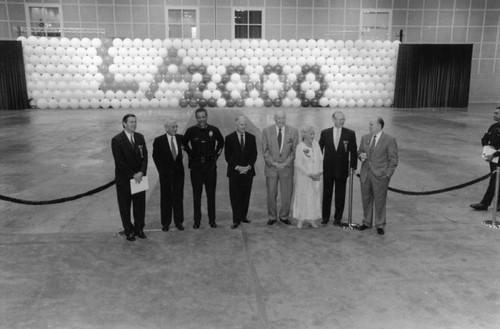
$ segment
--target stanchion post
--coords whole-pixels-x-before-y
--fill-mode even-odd
[[[352,217],[353,197],[353,176],[354,172],[352,168],[349,168],[349,192],[348,211],[348,224],[349,228],[352,228]]]
[[[493,226],[497,227],[497,219],[496,221],[497,214],[499,187],[500,183],[499,166],[497,165],[495,169],[496,180],[495,181],[495,187],[494,202],[493,206],[492,223]]]

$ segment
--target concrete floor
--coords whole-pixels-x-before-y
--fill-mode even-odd
[[[280,224],[270,227],[266,225],[265,186],[262,158],[259,154],[249,217],[253,223],[232,231],[225,160],[219,159],[217,199],[219,229],[210,229],[204,208],[201,230],[192,230],[192,201],[189,174],[185,183],[185,231],[160,231],[158,176],[151,157],[149,167],[150,189],[147,194],[146,233],[149,239],[131,243],[115,236],[121,225],[114,187],[95,195],[60,205],[28,206],[0,201],[0,328],[239,328],[243,329],[358,328],[500,328],[499,253],[500,230],[486,228],[480,223],[491,218],[491,212],[473,212],[468,204],[481,200],[487,181],[460,190],[432,196],[406,196],[389,192],[387,235],[379,236],[373,231],[345,231],[331,226],[300,230]],[[120,131],[122,115],[132,110],[0,111],[0,194],[27,200],[47,200],[71,196],[94,188],[113,180],[113,172],[110,138]],[[486,174],[489,166],[480,159],[480,138],[491,123],[494,105],[473,105],[466,111],[375,109],[345,109],[346,126],[356,131],[358,140],[368,129],[368,122],[372,115],[382,115],[386,120],[386,131],[398,138],[400,164],[391,182],[392,187],[415,191],[438,189],[462,183]],[[176,118],[181,132],[193,122],[193,109],[157,110],[134,110],[138,118],[138,131],[145,134],[151,152],[153,138],[163,133],[163,121],[169,116]],[[268,109],[210,110],[209,122],[218,125],[224,136],[233,130],[233,117],[242,112],[252,123],[250,129],[259,139],[263,127],[273,123],[273,111]],[[298,127],[313,123],[319,130],[331,126],[331,109],[288,109],[288,123]],[[354,222],[361,223],[359,183],[356,178],[354,186]]]

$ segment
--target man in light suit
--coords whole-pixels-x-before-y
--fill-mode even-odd
[[[245,116],[239,116],[236,120],[236,131],[226,136],[225,141],[225,157],[227,164],[227,176],[229,179],[229,187],[230,199],[233,216],[233,224],[230,228],[235,229],[242,223],[250,223],[247,216],[253,180],[255,173],[254,167],[257,157],[256,137],[246,131],[247,124]]]
[[[293,181],[295,150],[299,141],[297,129],[286,124],[286,113],[282,110],[278,110],[274,116],[275,124],[264,129],[262,136],[262,145],[263,155],[265,162],[265,170],[267,194],[267,202],[269,219],[267,223],[269,225],[276,223],[278,216],[277,206],[278,182],[280,186],[281,198],[281,207],[279,213],[279,218],[285,225],[291,225],[289,218],[290,209],[293,192]]]
[[[182,135],[176,134],[178,126],[175,120],[167,120],[164,126],[166,134],[156,137],[153,143],[153,151],[152,156],[159,173],[161,197],[161,218],[162,230],[165,232],[169,231],[173,212],[175,226],[180,231],[184,230],[183,225],[184,218],[183,212],[184,171],[182,149],[183,139]]]
[[[375,207],[375,219],[374,224],[379,235],[383,235],[386,223],[386,208],[387,192],[390,179],[394,172],[398,164],[398,150],[395,138],[383,132],[384,124],[384,120],[380,117],[376,117],[370,121],[369,126],[370,133],[363,136],[361,140],[358,152],[358,157],[362,162],[360,174],[361,182],[361,189],[364,217],[362,226],[358,229],[363,230],[372,227],[373,213],[373,207]]]
[[[122,120],[122,125],[125,130],[113,137],[111,143],[115,166],[115,179],[119,209],[124,230],[119,234],[125,237],[129,241],[135,241],[135,236],[144,240],[147,236],[143,233],[145,214],[145,191],[131,195],[131,191],[130,182],[133,178],[138,184],[146,176],[148,161],[148,154],[144,137],[142,134],[135,132],[137,125],[137,120],[135,114],[126,114]],[[134,225],[131,222],[130,208],[132,203],[133,207]]]
[[[349,129],[343,127],[345,122],[345,117],[342,112],[338,111],[333,113],[332,118],[334,123],[333,127],[322,130],[319,142],[320,147],[324,154],[323,163],[323,177],[324,175],[323,190],[322,224],[327,224],[330,218],[333,189],[335,185],[335,204],[334,225],[340,226],[344,210],[346,185],[347,179],[349,175],[349,167],[355,171],[357,167],[357,149],[355,132]]]

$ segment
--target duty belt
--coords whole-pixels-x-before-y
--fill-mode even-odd
[[[192,158],[193,161],[197,161],[198,162],[203,163],[215,160],[216,159],[214,155],[208,155],[210,156],[206,156],[196,157]]]

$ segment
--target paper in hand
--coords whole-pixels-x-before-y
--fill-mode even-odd
[[[137,183],[135,179],[131,179],[130,181],[131,193],[132,195],[140,192],[145,191],[149,189],[148,179],[147,176],[143,176],[141,182],[139,183]]]
[[[482,158],[485,159],[487,155],[488,156],[491,155],[497,151],[496,149],[489,145],[487,145],[483,147]],[[491,162],[496,163],[498,163],[499,157],[497,156],[498,157],[494,157]]]

